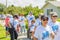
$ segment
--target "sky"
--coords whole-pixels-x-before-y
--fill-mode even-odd
[[[45,0],[7,0],[7,6],[11,5],[20,6],[22,7],[29,6],[31,3],[33,7],[38,6],[40,8],[45,4]],[[5,6],[6,4],[6,0],[0,0],[0,3],[4,4]],[[56,0],[58,1],[60,0]]]

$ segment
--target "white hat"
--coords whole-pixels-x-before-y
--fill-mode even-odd
[[[56,12],[55,12],[51,15],[54,16],[58,16]]]
[[[50,12],[50,15],[53,16],[58,16],[56,12]]]

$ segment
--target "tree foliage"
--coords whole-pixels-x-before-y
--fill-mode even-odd
[[[4,13],[6,14],[7,13],[11,13],[12,15],[17,14],[21,14],[22,13],[26,16],[31,10],[35,17],[38,17],[39,13],[40,13],[44,12],[42,10],[37,7],[39,6],[34,7],[33,8],[31,4],[28,6],[26,6],[22,8],[23,7],[19,7],[12,5],[4,9]],[[0,5],[0,7],[1,7],[1,6]]]
[[[5,11],[3,10],[7,7],[5,5],[0,3],[0,14],[1,14]]]

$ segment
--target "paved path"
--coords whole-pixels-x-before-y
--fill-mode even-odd
[[[26,34],[22,33],[24,34],[19,34],[18,40],[32,40],[27,38],[27,34],[25,33]]]

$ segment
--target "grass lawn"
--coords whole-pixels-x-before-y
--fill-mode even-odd
[[[6,39],[6,35],[5,32],[6,32],[3,26],[0,25],[0,40],[10,40],[10,38],[8,36]]]

